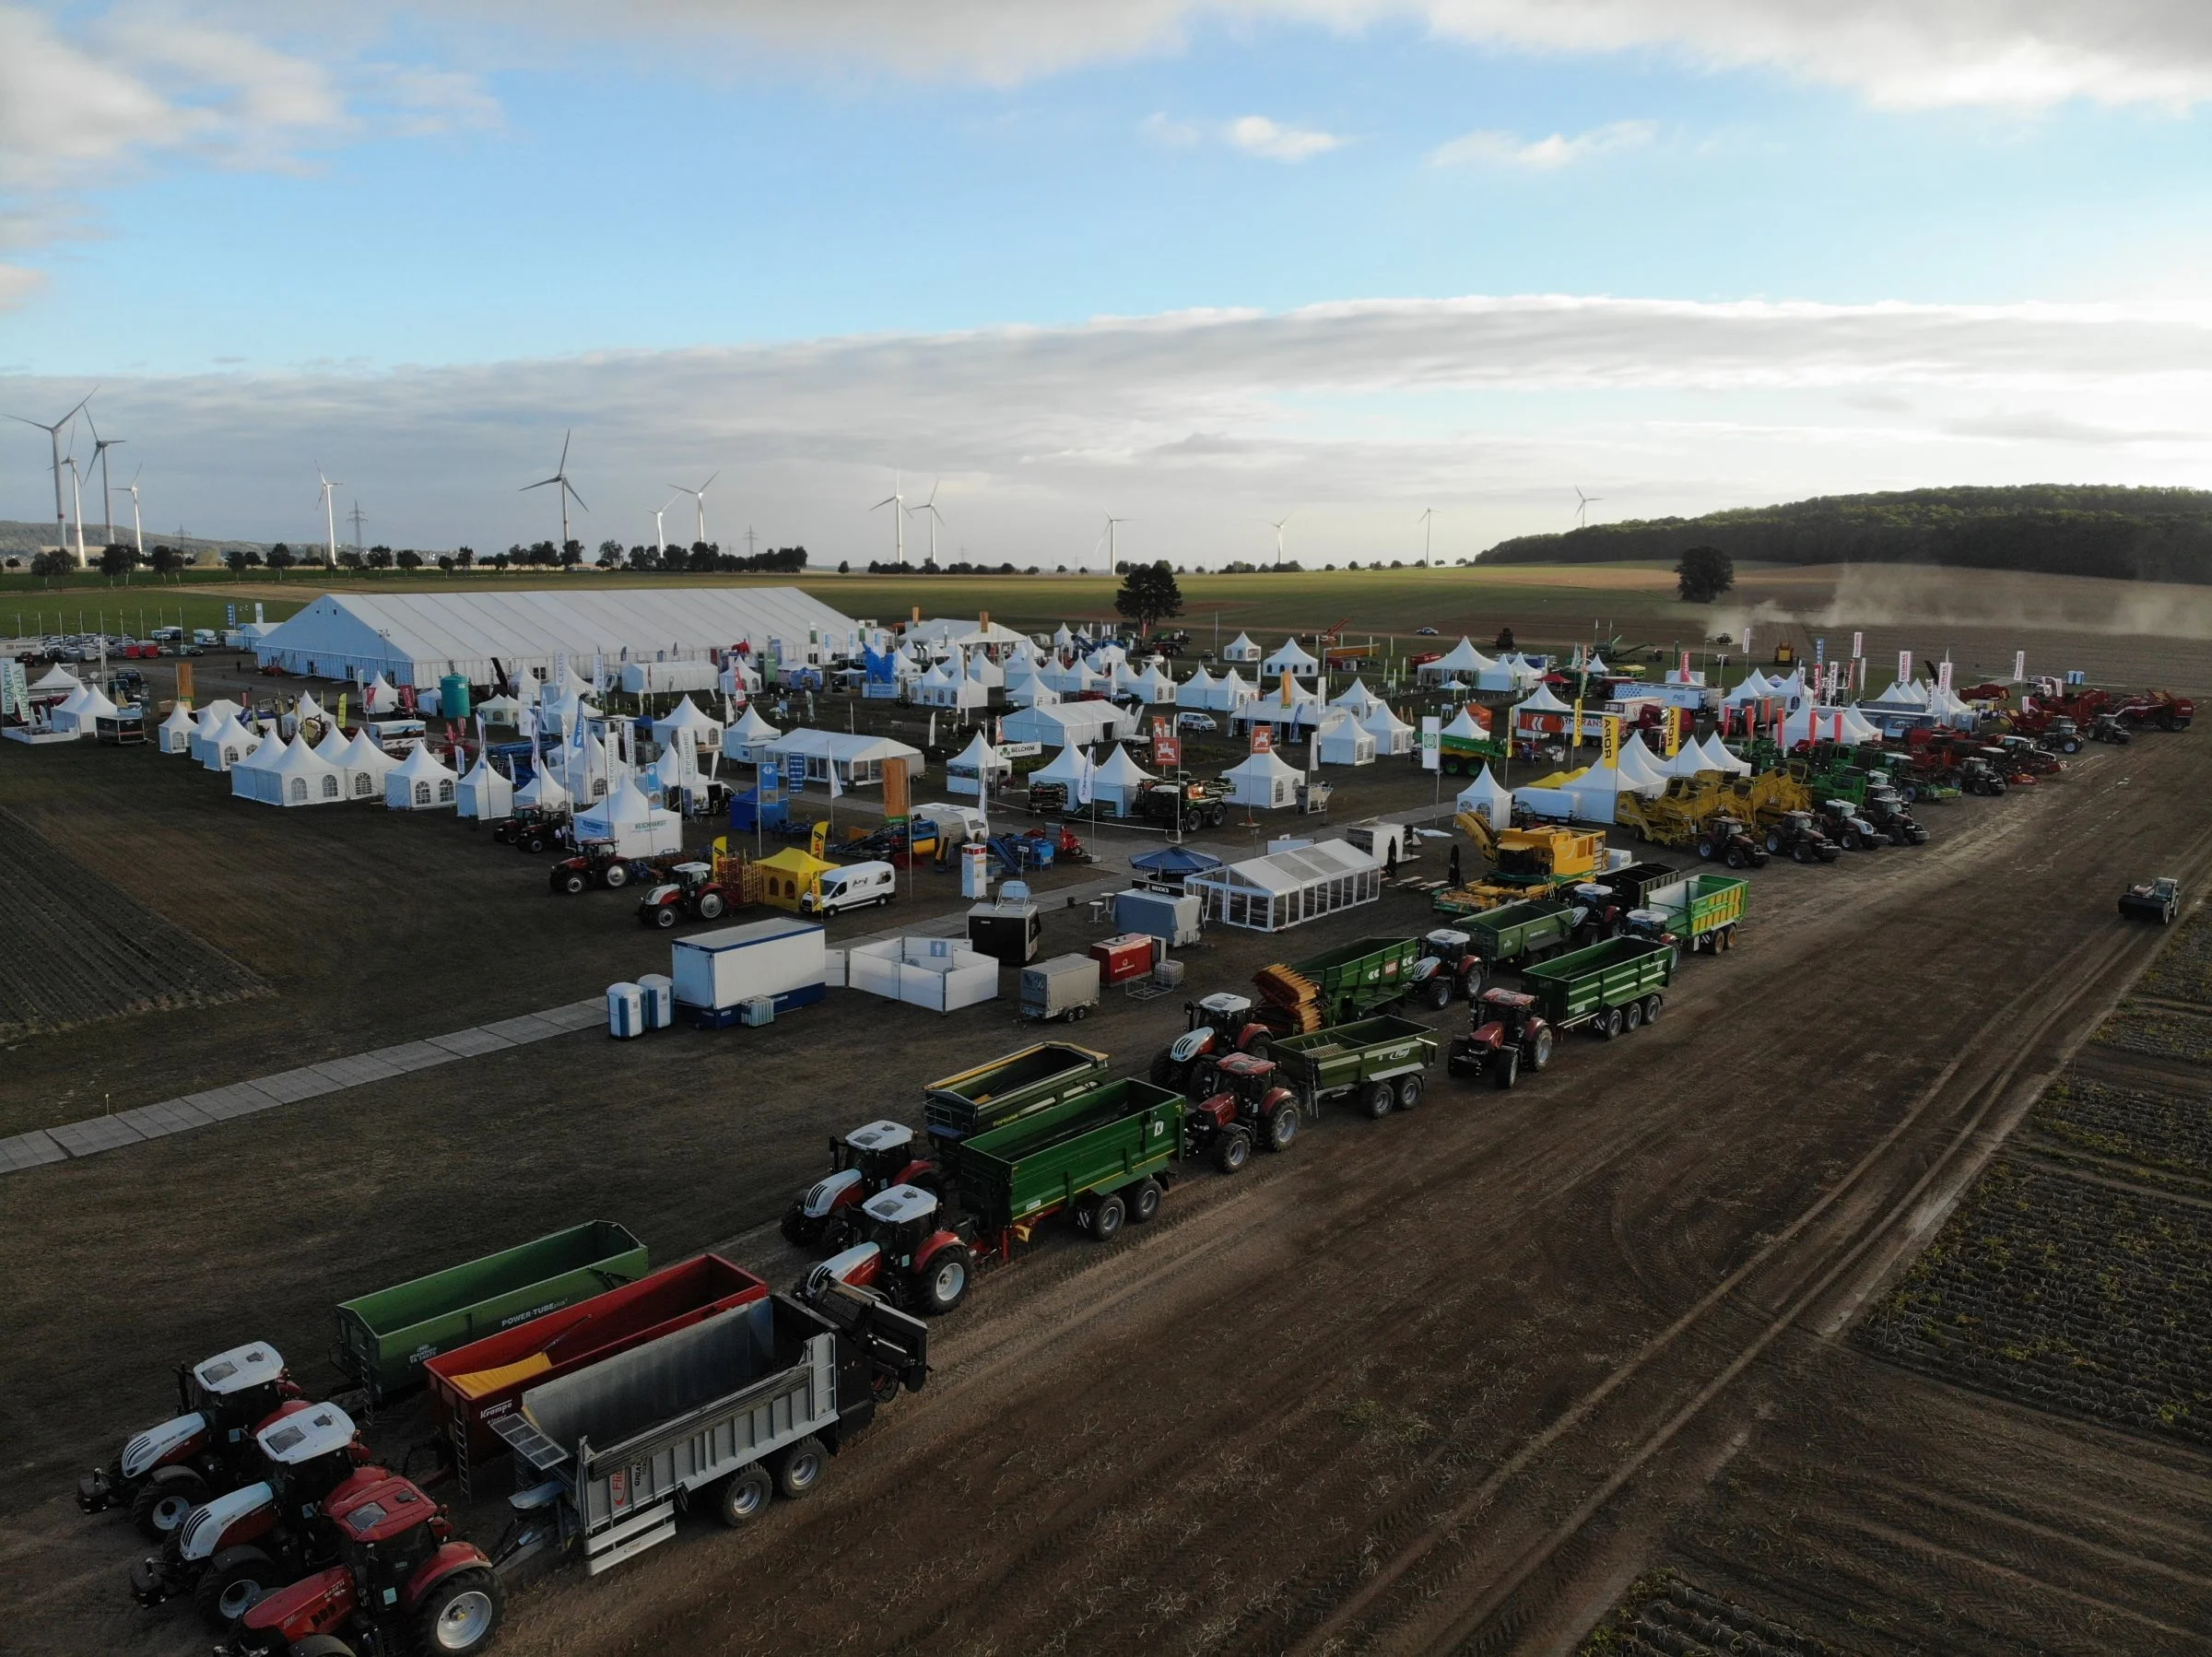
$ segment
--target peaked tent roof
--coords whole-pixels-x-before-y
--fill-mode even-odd
[[[1571,712],[1570,705],[1560,700],[1551,690],[1548,685],[1540,683],[1531,695],[1512,707],[1511,711],[1516,714],[1525,711],[1537,712]]]
[[[1242,779],[1269,780],[1281,776],[1300,780],[1305,773],[1283,761],[1277,754],[1270,750],[1264,753],[1254,753],[1222,774],[1225,779]]]
[[[1442,728],[1441,734],[1450,736],[1486,739],[1489,737],[1490,733],[1475,721],[1469,709],[1463,706],[1453,721]]]
[[[457,780],[455,772],[433,755],[426,745],[418,741],[412,745],[406,758],[391,770],[386,776],[401,776],[411,780]]]
[[[43,692],[53,690],[74,690],[83,682],[57,663],[43,675],[27,687],[33,692]]]
[[[1455,808],[1462,811],[1495,807],[1510,813],[1512,793],[1496,781],[1487,762],[1455,798]]]
[[[1360,718],[1361,725],[1378,736],[1397,734],[1412,731],[1415,727],[1397,717],[1386,702],[1377,699]]]
[[[1043,766],[1030,773],[1030,781],[1065,783],[1072,787],[1083,778],[1086,758],[1080,746],[1071,744],[1059,749],[1052,759]]]
[[[1494,661],[1482,655],[1473,645],[1467,637],[1463,636],[1453,649],[1436,661],[1422,664],[1421,673],[1454,674],[1462,672],[1479,673],[1496,665]]]
[[[978,769],[1003,767],[1006,764],[979,728],[965,749],[948,763]]]
[[[1352,709],[1357,713],[1363,713],[1379,700],[1364,685],[1363,678],[1357,676],[1349,687],[1331,699],[1330,706]]]
[[[1112,787],[1129,787],[1155,780],[1153,774],[1144,770],[1129,757],[1122,744],[1117,742],[1109,757],[1098,766],[1095,782],[1099,785]]]
[[[1300,646],[1295,638],[1289,638],[1262,664],[1264,672],[1277,673],[1287,670],[1296,673],[1309,673],[1320,667],[1319,662]]]
[[[366,770],[380,778],[397,767],[398,763],[371,738],[365,726],[359,729],[341,757],[334,761],[351,770]]]
[[[1223,866],[1224,859],[1182,845],[1170,845],[1132,857],[1130,863],[1131,867],[1152,875],[1181,877]]]

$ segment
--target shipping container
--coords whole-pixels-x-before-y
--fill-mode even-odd
[[[769,919],[694,934],[673,942],[671,976],[676,1003],[700,1022],[731,1022],[740,1004],[759,997],[772,1000],[778,1012],[820,1000],[827,974],[825,931],[820,924],[791,919]]]

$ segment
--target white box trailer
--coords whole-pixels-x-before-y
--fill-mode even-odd
[[[769,919],[693,934],[673,942],[671,972],[676,1004],[700,1024],[713,1027],[735,1023],[740,1004],[758,998],[771,999],[778,1013],[820,1000],[828,974],[824,927],[798,919]]]

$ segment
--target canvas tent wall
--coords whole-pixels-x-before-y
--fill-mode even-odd
[[[1342,840],[1328,840],[1189,876],[1184,881],[1184,892],[1200,895],[1206,918],[1237,927],[1271,933],[1380,899],[1382,865],[1374,857]]]
[[[1435,661],[1421,664],[1417,670],[1417,676],[1424,680],[1443,681],[1463,675],[1477,681],[1483,673],[1496,671],[1497,663],[1480,653],[1464,635],[1453,648]]]
[[[1224,781],[1231,784],[1230,803],[1260,809],[1278,809],[1295,805],[1302,773],[1272,752],[1254,754],[1222,774]]]
[[[195,746],[195,753],[206,769],[216,771],[226,771],[249,756],[263,741],[262,737],[241,723],[234,708],[217,723],[212,734],[204,734]]]
[[[1495,780],[1487,763],[1472,781],[1455,797],[1454,807],[1457,812],[1477,812],[1482,815],[1495,829],[1503,830],[1512,827],[1512,794]]]
[[[677,815],[652,804],[630,778],[625,778],[599,803],[572,818],[572,832],[577,842],[609,841],[621,857],[647,857],[682,851],[682,820]]]
[[[276,789],[267,774],[282,757],[288,745],[281,735],[258,743],[253,749],[229,767],[228,774],[233,797],[272,803],[276,799]]]
[[[510,778],[491,764],[488,755],[480,753],[474,766],[460,778],[456,790],[456,807],[460,817],[480,820],[488,820],[511,815],[512,809],[513,787]]]
[[[459,780],[453,770],[418,742],[400,764],[386,774],[382,781],[386,807],[400,810],[429,810],[452,808],[455,805]]]
[[[1348,709],[1337,709],[1320,728],[1316,736],[1317,757],[1320,764],[1358,766],[1374,763],[1377,751],[1377,739],[1352,714]]]
[[[724,757],[734,762],[757,765],[782,733],[759,715],[756,709],[748,706],[735,723],[724,729],[722,745]]]
[[[1263,662],[1263,672],[1270,676],[1288,671],[1297,677],[1308,677],[1319,672],[1321,663],[1293,639],[1288,640]]]
[[[675,710],[653,722],[653,739],[665,746],[681,745],[695,748],[714,746],[720,744],[723,733],[722,722],[704,712],[686,694]]]
[[[79,735],[88,735],[93,733],[100,718],[114,719],[120,711],[98,687],[79,685],[50,716],[51,727],[57,732],[65,731]]]
[[[1245,633],[1240,632],[1234,640],[1221,650],[1220,659],[1226,663],[1243,664],[1258,663],[1263,653],[1262,648]]]
[[[904,759],[915,772],[923,757],[920,750],[891,738],[798,728],[785,734],[768,746],[768,755],[782,766],[787,788],[797,789],[811,781],[826,785],[833,770],[843,788],[881,784],[884,763],[894,758]]]
[[[346,678],[381,674],[393,684],[431,687],[447,673],[460,673],[475,684],[490,685],[499,667],[549,675],[559,656],[589,667],[596,655],[613,675],[625,661],[704,660],[710,651],[748,644],[757,655],[774,643],[786,665],[820,660],[825,638],[846,639],[858,624],[794,587],[675,587],[653,589],[395,593],[326,593],[274,629],[254,649],[259,663],[300,675]]]
[[[953,793],[987,797],[1000,780],[1011,773],[1011,762],[1003,758],[980,729],[963,752],[947,763],[947,787]]]
[[[1157,779],[1137,766],[1121,745],[1117,744],[1106,759],[1099,764],[1092,781],[1093,798],[1100,808],[1118,816],[1125,816],[1145,785]]]
[[[1002,723],[1002,740],[1009,742],[1034,742],[1049,747],[1119,740],[1135,729],[1136,716],[1104,701],[1064,701],[1059,704],[1018,710],[1006,715]]]
[[[1376,739],[1376,752],[1379,757],[1394,757],[1411,754],[1416,748],[1417,727],[1398,718],[1385,703],[1379,701],[1360,720],[1361,725]]]

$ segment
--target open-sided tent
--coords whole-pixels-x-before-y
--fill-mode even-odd
[[[982,731],[978,730],[966,748],[947,764],[947,786],[950,793],[987,797],[1000,779],[1011,773],[1011,763],[999,755]]]
[[[1184,845],[1169,845],[1131,857],[1129,865],[1148,883],[1180,889],[1191,876],[1223,867],[1225,859]]]
[[[1360,719],[1360,724],[1375,738],[1377,757],[1395,757],[1412,753],[1416,746],[1417,727],[1398,718],[1386,703],[1378,700]]]
[[[1223,662],[1236,664],[1258,663],[1263,653],[1261,647],[1244,632],[1240,631],[1235,640],[1221,650],[1220,658]]]
[[[844,788],[880,784],[885,763],[895,758],[907,761],[911,776],[919,772],[922,750],[888,737],[798,728],[786,733],[769,746],[766,753],[782,765],[788,788],[796,789],[812,781],[826,785],[833,770]]]
[[[652,722],[654,739],[665,746],[681,745],[695,749],[715,746],[722,742],[723,723],[704,712],[686,694],[671,712]]]
[[[1318,762],[1324,765],[1365,765],[1374,763],[1377,752],[1377,739],[1359,721],[1349,708],[1335,708],[1331,711],[1315,734]]]
[[[1309,677],[1320,671],[1320,662],[1291,638],[1288,640],[1263,663],[1263,673],[1276,676],[1288,671],[1296,677]]]
[[[340,757],[335,762],[344,773],[343,790],[347,799],[373,799],[382,797],[384,778],[400,764],[372,739],[366,726],[359,728]]]
[[[1478,652],[1464,635],[1453,649],[1434,661],[1421,664],[1417,670],[1417,677],[1435,681],[1448,680],[1463,674],[1474,677],[1495,669],[1497,664]]]
[[[1221,775],[1231,786],[1230,802],[1261,809],[1278,809],[1295,805],[1302,773],[1284,761],[1272,751],[1255,753]]]
[[[1495,779],[1487,762],[1477,774],[1455,798],[1455,809],[1460,812],[1477,812],[1485,817],[1494,829],[1502,830],[1512,827],[1512,794]]]
[[[513,805],[514,791],[511,779],[492,765],[487,753],[479,752],[476,763],[459,780],[456,790],[456,808],[461,817],[483,821],[511,815]]]
[[[417,743],[403,761],[387,773],[382,781],[386,807],[397,810],[452,809],[455,805],[459,780],[453,770],[432,754],[426,744]]]
[[[1128,815],[1143,788],[1157,778],[1138,767],[1118,742],[1106,759],[1099,764],[1092,783],[1094,799],[1100,809],[1120,816]]]
[[[631,779],[627,776],[601,800],[572,818],[572,833],[579,845],[587,841],[610,841],[620,857],[647,857],[682,851],[682,819],[678,815],[653,804]]]
[[[193,739],[197,730],[197,723],[188,705],[181,700],[173,706],[171,711],[157,729],[159,752],[173,755],[189,755]]]
[[[782,732],[763,718],[755,707],[747,706],[737,721],[724,731],[722,746],[724,757],[736,763],[758,764],[772,744],[782,735]]]
[[[1382,865],[1376,858],[1340,839],[1319,841],[1192,875],[1184,882],[1184,891],[1200,895],[1206,918],[1229,925],[1271,933],[1356,905],[1380,900]]]

